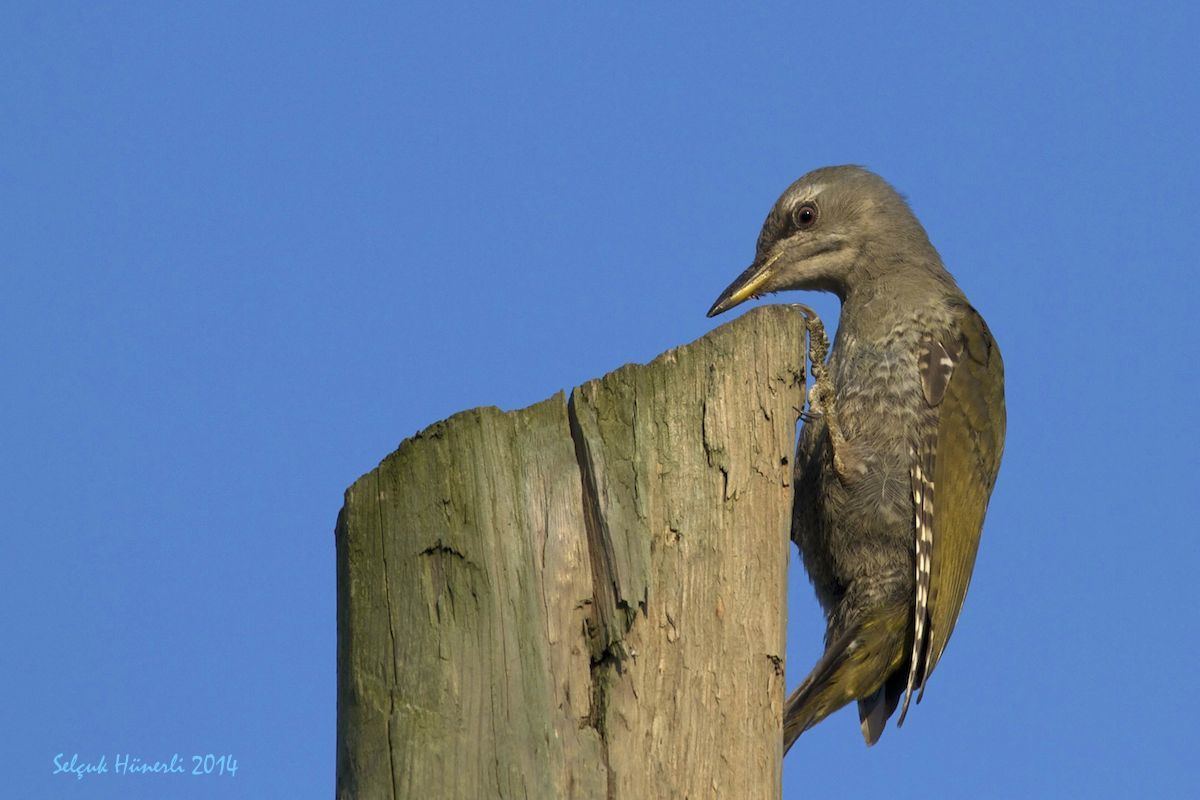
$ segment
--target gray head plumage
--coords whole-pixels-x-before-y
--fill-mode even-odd
[[[950,280],[924,230],[903,197],[881,177],[859,166],[845,165],[817,169],[801,177],[785,190],[769,212],[759,235],[754,262],[719,297],[707,314],[712,317],[752,297],[788,289],[829,291],[844,299],[851,286],[885,275],[908,270],[939,274],[939,279]]]

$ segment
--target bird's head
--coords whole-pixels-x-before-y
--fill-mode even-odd
[[[940,263],[923,229],[902,196],[876,174],[858,166],[836,166],[814,170],[793,183],[774,204],[762,227],[753,264],[722,292],[707,314],[711,318],[749,299],[783,290],[813,290],[833,292],[844,300],[849,288],[889,268],[902,269],[909,259],[873,258],[872,253],[911,253],[913,262]]]

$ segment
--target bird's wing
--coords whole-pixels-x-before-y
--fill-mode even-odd
[[[1002,357],[985,322],[972,307],[964,306],[953,329],[927,340],[919,358],[924,398],[935,413],[936,424],[922,441],[916,443],[912,474],[916,529],[916,593],[913,649],[908,684],[899,723],[903,721],[912,689],[923,686],[943,653],[964,601],[972,573],[987,505],[999,468],[1005,433]]]

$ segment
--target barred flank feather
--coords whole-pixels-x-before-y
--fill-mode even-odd
[[[923,676],[919,676],[928,644],[929,595],[934,539],[934,499],[935,485],[933,480],[937,442],[936,428],[932,428],[919,447],[914,449],[911,478],[915,517],[915,574],[914,635],[908,678],[902,708],[897,721],[898,726],[903,724],[909,705],[913,689],[923,683]]]
[[[915,595],[913,625],[914,635],[907,683],[901,712],[896,725],[901,725],[905,718],[914,688],[919,687],[923,690],[928,668],[930,609],[930,591],[933,553],[935,545],[935,472],[938,443],[937,426],[935,422],[913,449],[911,475],[915,528]],[[940,341],[929,339],[924,344],[919,359],[923,394],[930,408],[936,408],[942,401],[962,351],[961,344],[954,342],[948,350]]]

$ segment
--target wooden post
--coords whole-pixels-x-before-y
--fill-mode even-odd
[[[472,409],[420,431],[348,490],[337,528],[338,612],[338,798],[779,798],[786,588],[795,423],[804,398],[804,320],[794,309],[768,305],[643,365],[630,365],[523,410]]]

